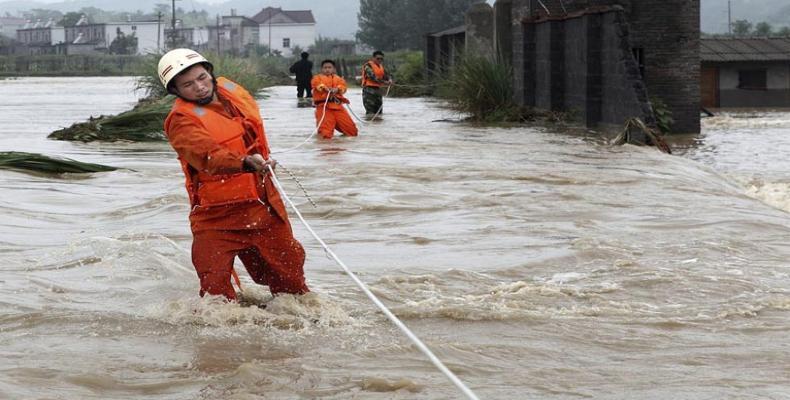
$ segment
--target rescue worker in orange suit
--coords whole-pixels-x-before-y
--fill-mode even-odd
[[[234,260],[237,255],[256,284],[268,286],[272,294],[303,294],[308,292],[303,270],[305,255],[303,247],[294,237],[284,205],[268,173],[270,165],[273,169],[277,162],[271,159],[259,109],[254,99],[243,87],[223,77],[215,78],[212,64],[197,52],[187,49],[175,49],[164,55],[159,62],[158,71],[160,80],[170,93],[178,96],[165,122],[165,131],[170,143],[177,153],[186,178],[186,187],[191,207],[189,218],[193,235],[192,260],[200,281],[200,295],[221,295],[231,301],[237,300],[231,281]]]
[[[363,102],[366,112],[366,117],[370,118],[383,113],[383,99],[382,88],[386,86],[388,87],[394,83],[389,73],[383,65],[384,55],[382,51],[374,51],[372,59],[365,63],[362,70],[362,88]]]
[[[326,139],[332,139],[335,129],[347,136],[358,136],[358,129],[354,122],[343,105],[350,103],[344,96],[347,90],[347,86],[344,79],[336,75],[336,69],[334,61],[330,60],[324,60],[321,65],[321,73],[313,77],[311,84],[313,91],[313,99],[316,110],[316,121],[320,125],[318,131],[321,136]]]

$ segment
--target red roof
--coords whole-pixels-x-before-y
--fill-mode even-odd
[[[271,18],[272,24],[293,23],[307,24],[316,22],[311,10],[282,10],[282,8],[267,7],[251,18],[259,24],[267,24]]]

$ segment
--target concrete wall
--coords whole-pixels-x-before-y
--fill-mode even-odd
[[[592,18],[602,18],[602,46],[601,50],[602,74],[602,87],[601,116],[600,121],[605,124],[622,125],[625,120],[632,117],[639,117],[650,126],[655,123],[652,108],[649,102],[647,89],[642,79],[639,68],[633,56],[631,45],[628,40],[629,34],[625,15],[621,12],[608,12]]]
[[[726,63],[719,64],[719,93],[720,107],[730,107],[734,108],[741,107],[751,108],[766,107],[790,107],[790,62],[767,63],[763,62],[755,62],[743,63]],[[749,90],[739,89],[739,71],[747,69],[766,69],[767,90]]]
[[[466,31],[465,50],[467,54],[473,54],[490,57],[494,55],[494,12],[492,7],[486,3],[477,3],[472,5],[467,12],[465,17]]]
[[[649,124],[655,123],[645,87],[630,47],[628,27],[623,9],[617,8],[580,14],[562,19],[535,19],[526,21],[522,32],[524,68],[523,72],[524,104],[547,110],[570,112],[590,127],[603,124],[621,126],[628,118],[637,117]]]
[[[550,15],[534,0],[512,0],[514,87],[516,91],[516,101],[526,105],[535,105],[530,92],[532,85],[523,75],[529,74],[532,61],[525,55],[536,42],[529,37],[530,26],[521,24],[531,18],[566,19],[586,10],[600,10],[614,6],[621,6],[625,17],[628,47],[641,49],[644,56],[644,75],[642,79],[650,96],[656,96],[666,103],[676,121],[673,130],[678,133],[685,132],[699,132],[700,89],[699,30],[700,7],[699,0],[564,0],[561,5],[558,0],[542,0],[552,10]],[[575,82],[566,84],[565,102],[578,110],[581,77],[572,70],[566,73],[566,79]],[[576,62],[565,64],[569,69],[583,61],[583,56],[578,43],[565,50],[565,57]],[[583,28],[570,21],[565,28],[566,41],[573,42]],[[600,34],[595,28],[587,33],[594,36]],[[587,40],[588,45],[594,47],[598,42]],[[569,14],[564,14],[562,4]],[[596,95],[594,89],[588,96]],[[587,112],[580,108],[582,115]]]
[[[525,30],[533,28],[533,25],[526,26],[522,24],[522,20],[528,17],[530,12],[530,0],[513,0],[511,4],[511,11],[512,47],[512,62],[514,77],[513,83],[516,103],[534,106],[534,98],[527,98],[527,94],[532,93],[532,88],[526,88],[527,83],[524,78],[525,72],[531,68],[526,62],[532,62],[524,57],[525,48],[528,44],[525,41]]]
[[[271,42],[269,40],[269,24],[259,25],[259,30],[260,44],[268,46],[271,43],[271,51],[277,50],[281,51],[284,56],[291,56],[293,48],[297,46],[304,50],[315,44],[316,34],[315,24],[280,24],[271,26]],[[290,38],[290,48],[283,47],[283,38]]]
[[[657,97],[664,101],[671,111],[675,122],[672,128],[674,133],[696,133],[700,131],[700,59],[699,55],[700,39],[700,0],[633,0],[627,15],[631,33],[630,38],[633,48],[644,48],[645,62],[645,73],[644,80],[650,95]]]
[[[497,0],[494,5],[494,36],[493,40],[494,48],[494,53],[498,55],[504,63],[511,63],[513,58],[513,39],[512,16],[512,6],[513,0]]]

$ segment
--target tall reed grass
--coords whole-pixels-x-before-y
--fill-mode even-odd
[[[480,122],[515,122],[523,120],[522,111],[513,99],[514,93],[512,85],[512,68],[508,63],[499,61],[489,57],[473,55],[464,55],[457,64],[453,65],[446,75],[438,78],[437,96],[446,99],[452,108],[469,115],[472,120]]]

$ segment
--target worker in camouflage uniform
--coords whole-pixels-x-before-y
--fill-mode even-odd
[[[375,51],[371,60],[365,63],[362,70],[362,82],[363,104],[365,108],[367,117],[372,118],[383,113],[383,96],[382,91],[384,86],[388,87],[394,83],[390,74],[383,65],[384,55],[382,51]]]

